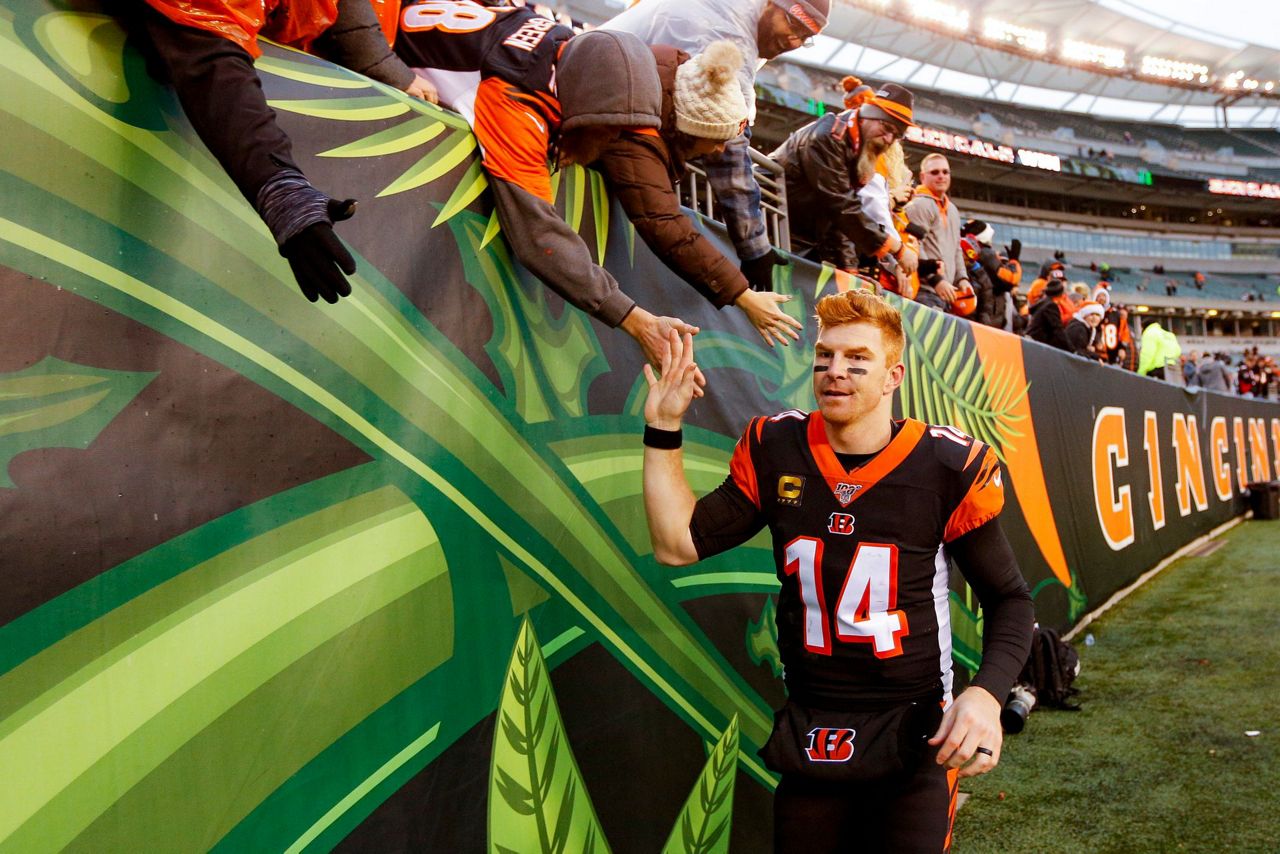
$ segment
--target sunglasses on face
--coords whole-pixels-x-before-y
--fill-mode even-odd
[[[933,170],[928,170],[927,174],[934,175],[949,175],[951,170],[941,169],[935,169]]]
[[[903,129],[891,122],[886,121],[882,119],[875,119],[873,120],[889,131],[893,139],[896,140],[903,138],[904,133]]]
[[[812,47],[814,43],[814,35],[807,25],[788,10],[783,10],[789,25],[793,39],[798,40],[801,47]]]

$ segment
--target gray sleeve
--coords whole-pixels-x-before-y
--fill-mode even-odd
[[[387,43],[376,15],[369,0],[339,0],[337,20],[315,42],[316,53],[349,69],[401,90],[407,89],[414,79],[413,73],[392,51]]]
[[[490,174],[489,183],[494,195],[498,216],[505,238],[520,262],[550,288],[573,305],[611,327],[617,327],[636,304],[623,292],[610,274],[592,261],[590,252],[581,238],[558,214],[553,206],[518,186]]]
[[[936,206],[924,199],[917,197],[909,201],[904,209],[909,221],[922,227],[927,234],[931,232],[934,224],[932,215]]]

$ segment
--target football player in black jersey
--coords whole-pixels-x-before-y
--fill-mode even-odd
[[[649,394],[645,407],[644,498],[656,559],[667,565],[686,565],[741,544],[767,525],[771,529],[778,580],[777,626],[789,698],[761,755],[781,777],[774,804],[776,851],[943,851],[949,849],[958,777],[986,773],[999,762],[1002,739],[999,711],[1030,650],[1033,604],[997,518],[1004,502],[1001,468],[993,449],[952,427],[892,418],[892,396],[904,378],[902,325],[898,311],[876,295],[851,292],[824,297],[818,304],[819,333],[814,360],[815,412],[789,411],[752,420],[735,448],[727,480],[712,493],[696,501],[683,472],[679,425],[692,399],[704,393],[690,337],[670,336],[660,378],[646,366]],[[953,698],[948,558],[954,558],[985,611],[983,660],[969,687]]]

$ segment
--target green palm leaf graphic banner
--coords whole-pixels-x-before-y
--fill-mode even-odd
[[[772,553],[767,537],[679,571],[657,565],[649,545],[641,492],[640,353],[628,337],[573,310],[514,262],[494,213],[473,137],[461,117],[304,54],[270,45],[256,67],[305,172],[326,193],[362,200],[358,214],[337,229],[359,260],[353,295],[333,307],[306,303],[266,229],[216,164],[106,7],[50,0],[0,1],[0,269],[0,850],[439,851],[759,851],[768,845],[773,777],[757,757],[781,698]],[[959,427],[993,446],[1007,467],[1005,524],[1045,621],[1063,626],[1179,545],[1238,512],[1240,491],[1182,515],[1174,499],[1179,461],[1164,453],[1165,525],[1155,526],[1146,500],[1130,500],[1131,542],[1109,546],[1097,519],[1124,533],[1117,495],[1146,495],[1142,413],[1195,415],[1204,449],[1215,418],[1227,419],[1230,461],[1263,473],[1280,460],[1267,443],[1280,423],[1272,407],[1185,393],[1083,364],[908,305],[902,414]],[[599,173],[574,168],[556,177],[557,205],[597,257],[642,306],[699,324],[699,361],[712,385],[688,416],[684,459],[695,491],[716,487],[749,416],[811,406],[812,304],[841,278],[797,260],[774,273],[787,310],[808,324],[803,342],[770,350],[735,309],[717,313],[637,242]],[[980,664],[982,608],[957,575],[951,596],[956,660],[969,669]],[[1133,460],[1125,467],[1091,445],[1097,414],[1139,406],[1119,430]]]

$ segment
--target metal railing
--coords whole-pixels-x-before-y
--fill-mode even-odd
[[[791,249],[787,212],[785,177],[782,167],[763,154],[753,149],[748,149],[752,160],[754,175],[761,189],[762,212],[764,216],[767,236],[772,245],[787,252]],[[724,221],[715,202],[714,194],[704,170],[694,163],[686,163],[686,176],[679,186],[680,203],[723,225]]]

